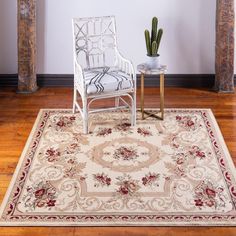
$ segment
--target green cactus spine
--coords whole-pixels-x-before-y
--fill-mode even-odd
[[[146,29],[145,32],[145,38],[146,42],[147,54],[149,56],[158,56],[158,52],[160,45],[161,40],[163,35],[163,29],[159,29],[158,31],[158,19],[157,17],[153,17],[152,22],[151,38],[150,39],[150,34],[149,30]]]
[[[145,36],[146,42],[147,54],[150,55],[151,55],[151,45],[150,34],[148,30],[145,30]]]

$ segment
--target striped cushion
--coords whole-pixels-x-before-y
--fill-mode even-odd
[[[116,68],[104,67],[100,68],[96,68],[84,71],[85,81],[87,89],[87,94],[105,93],[110,92],[122,90],[124,89],[128,89],[132,87],[132,80],[130,76],[124,73]]]

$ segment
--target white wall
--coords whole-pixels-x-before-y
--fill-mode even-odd
[[[150,28],[151,20],[152,16],[159,16],[160,26],[164,28],[164,35],[160,51],[161,57],[161,62],[167,64],[169,68],[168,73],[214,73],[214,53],[215,31],[215,0],[115,0],[49,0],[38,0],[37,19],[37,24],[38,28],[37,35],[38,45],[37,72],[43,74],[69,74],[73,73],[72,62],[72,45],[71,18],[74,17],[108,15],[115,15],[117,20],[118,40],[119,48],[125,56],[133,60],[134,64],[145,61],[145,56],[146,52],[143,32],[146,27]],[[0,74],[5,73],[17,73],[16,25],[16,0],[0,0]]]
[[[17,30],[16,1],[14,0],[0,0],[0,74],[17,73],[17,33],[16,28]]]

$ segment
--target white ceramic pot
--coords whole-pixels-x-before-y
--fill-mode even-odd
[[[159,55],[157,56],[147,56],[147,59],[148,57],[146,64],[147,62],[148,67],[151,69],[156,69],[160,67],[159,56]]]

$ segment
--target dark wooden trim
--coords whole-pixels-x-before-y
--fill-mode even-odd
[[[214,82],[215,74],[167,74],[165,77],[165,86],[172,87],[176,87],[199,88],[204,87],[207,88],[211,88],[214,86]],[[73,87],[73,74],[37,74],[37,82],[40,87]],[[0,74],[0,87],[17,87],[18,79],[18,74]],[[145,86],[150,87],[154,87],[159,86],[159,77],[153,76],[145,76]],[[137,75],[138,79],[138,86],[140,86],[140,75]],[[235,85],[236,83],[236,74],[234,77]]]
[[[165,76],[165,86],[170,87],[179,87],[194,88],[198,88],[203,87],[212,88],[214,84],[214,80],[215,76],[214,74],[168,74],[166,75]],[[158,87],[160,82],[160,81],[159,77],[153,76],[145,76],[145,86],[148,87]],[[137,85],[140,86],[140,75],[137,75],[138,79]]]
[[[61,74],[57,75],[53,74],[39,74],[38,76],[37,74],[38,84],[41,87],[51,87],[55,86],[60,87],[72,87],[73,85],[73,75],[71,74]]]
[[[18,85],[18,74],[0,74],[0,88],[5,87],[17,87]]]

